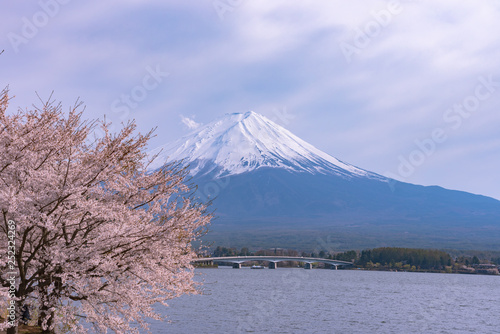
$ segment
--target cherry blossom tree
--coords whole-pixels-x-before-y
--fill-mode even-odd
[[[15,266],[16,302],[16,325],[19,318],[19,310],[26,304],[37,305],[39,326],[47,333],[55,333],[63,329],[76,333],[85,333],[89,330],[101,333],[111,330],[117,333],[137,333],[139,327],[148,329],[147,318],[162,319],[153,309],[155,303],[166,305],[168,300],[183,294],[197,292],[197,285],[193,280],[193,269],[190,262],[196,255],[191,243],[205,232],[212,217],[205,205],[197,202],[189,195],[192,189],[186,185],[187,172],[177,164],[168,164],[153,172],[148,171],[150,160],[144,152],[152,131],[144,135],[137,134],[134,122],[126,124],[119,133],[110,133],[108,123],[83,121],[81,107],[78,103],[67,114],[63,113],[60,106],[50,102],[9,115],[5,112],[9,101],[6,89],[0,95],[0,235],[3,254],[0,259],[0,283],[4,305],[9,305],[10,273]],[[9,263],[6,250],[15,243],[15,260]],[[103,136],[92,136],[96,127],[102,129]],[[10,327],[8,320],[2,328]],[[9,328],[8,332],[15,332],[15,328]],[[15,238],[9,231],[15,230]]]

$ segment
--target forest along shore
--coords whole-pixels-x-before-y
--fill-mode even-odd
[[[499,275],[500,267],[500,251],[483,251],[439,250],[387,247],[377,248],[359,251],[355,250],[340,252],[328,252],[324,251],[310,252],[278,248],[256,250],[252,251],[245,247],[239,250],[229,247],[217,246],[212,252],[199,256],[205,257],[246,256],[294,256],[323,258],[351,262],[354,266],[340,269],[388,271],[423,272],[449,273],[492,275]],[[287,261],[278,263],[278,267],[299,267],[304,265],[298,261]],[[324,263],[314,263],[313,268],[330,268]],[[261,261],[250,261],[242,264],[242,266],[258,265]],[[217,265],[196,264],[196,267],[216,267]]]

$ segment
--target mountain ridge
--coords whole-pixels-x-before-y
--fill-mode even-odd
[[[375,178],[386,181],[384,177],[344,162],[320,150],[296,136],[289,131],[257,113],[250,111],[249,112],[228,114],[194,131],[175,142],[163,146],[155,151],[164,150],[152,166],[152,168],[156,168],[168,159],[173,160],[183,160],[192,166],[191,171],[193,176],[199,173],[210,162],[220,169],[216,177],[245,173],[262,167],[283,168],[292,171],[300,171],[323,174],[334,173],[348,177],[354,177],[359,176]]]
[[[390,179],[346,163],[321,151],[264,117],[252,112],[241,114],[228,114],[194,131],[173,143],[165,145],[157,164],[161,165],[165,160],[182,160],[190,166],[192,184],[199,185],[195,194],[202,201],[212,201],[217,217],[206,240],[229,246],[290,247],[297,245],[305,249],[325,235],[337,239],[346,249],[385,246],[438,247],[478,249],[500,249],[500,201],[486,196],[432,186],[421,186]]]

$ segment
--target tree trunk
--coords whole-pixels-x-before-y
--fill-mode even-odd
[[[42,292],[40,300],[39,314],[38,317],[38,326],[42,329],[41,333],[44,334],[54,334],[55,332],[56,331],[50,329],[53,324],[54,315],[53,311],[51,311],[49,306],[47,306],[46,301],[48,299],[45,294],[42,293],[46,290],[42,286],[41,292]],[[44,320],[47,319],[47,321],[45,321],[45,326],[43,326]]]
[[[20,301],[16,301],[15,306],[15,323],[18,324],[21,316],[21,312],[22,302]],[[8,334],[17,334],[18,332],[18,327],[16,324],[16,326],[8,328],[6,332]],[[7,321],[9,321],[12,319],[9,319],[10,311],[9,309],[9,314],[7,314]]]
[[[43,306],[39,309],[38,325],[42,330],[41,334],[54,334],[55,332],[56,331],[50,329],[50,328],[53,324],[53,313],[47,307]],[[48,319],[44,328],[43,323],[46,318],[48,318]]]
[[[17,334],[18,332],[18,328],[17,326],[15,327],[11,327],[7,329],[6,333],[9,334]]]

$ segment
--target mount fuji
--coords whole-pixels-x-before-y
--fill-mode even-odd
[[[211,123],[171,144],[161,147],[163,153],[155,162],[152,168],[157,167],[167,160],[183,160],[190,165],[192,174],[196,175],[202,172],[206,174],[215,171],[216,178],[250,172],[263,168],[276,168],[286,170],[290,172],[305,172],[311,174],[333,174],[346,177],[364,177],[382,179],[377,175],[345,163],[319,150],[296,136],[289,131],[257,113],[251,111],[243,114],[239,113],[228,114]]]
[[[318,249],[325,248],[346,249],[385,246],[454,248],[461,249],[500,249],[500,201],[483,196],[431,186],[426,187],[397,181],[346,163],[316,148],[267,118],[254,112],[228,114],[199,128],[175,142],[157,148],[151,154],[159,154],[150,167],[156,169],[168,161],[178,160],[189,166],[192,182],[199,186],[196,195],[203,201],[212,200],[217,218],[212,225],[212,231],[205,238],[219,244],[237,247],[295,247],[305,249]]]

